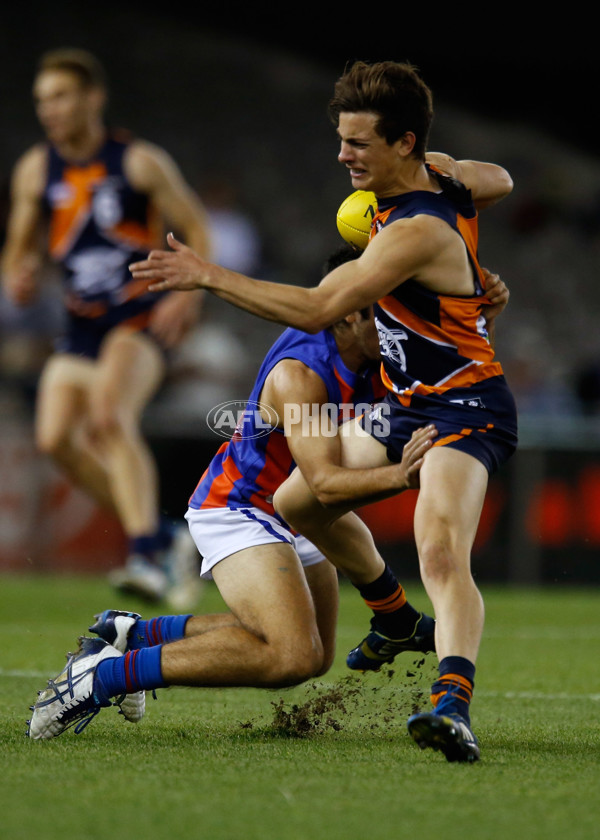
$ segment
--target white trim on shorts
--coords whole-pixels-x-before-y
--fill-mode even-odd
[[[200,577],[206,580],[212,579],[211,569],[220,561],[237,552],[250,547],[280,542],[291,545],[296,551],[304,568],[324,561],[324,556],[311,542],[301,535],[295,535],[273,516],[254,506],[250,505],[244,508],[215,508],[197,509],[189,508],[185,516],[188,523],[191,535],[202,558]]]

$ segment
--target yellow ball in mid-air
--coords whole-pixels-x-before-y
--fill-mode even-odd
[[[350,244],[362,250],[367,246],[373,219],[377,211],[377,199],[373,192],[362,190],[356,190],[343,201],[338,210],[336,220],[338,230],[343,239]]]

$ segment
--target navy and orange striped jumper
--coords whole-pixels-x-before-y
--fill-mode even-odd
[[[395,221],[423,214],[435,216],[446,222],[462,238],[473,271],[474,293],[465,296],[436,293],[410,278],[374,304],[382,360],[381,375],[388,392],[384,404],[390,415],[393,430],[386,442],[389,456],[398,462],[401,458],[402,447],[415,428],[434,421],[440,433],[435,445],[451,445],[475,455],[492,472],[513,453],[517,442],[517,425],[515,404],[487,334],[484,313],[488,301],[484,296],[483,276],[478,257],[478,218],[469,192],[462,184],[427,167],[439,182],[440,192],[415,191],[379,200],[371,237]]]
[[[47,175],[42,204],[47,221],[49,255],[62,269],[66,305],[68,316],[67,332],[57,349],[95,357],[100,342],[108,330],[118,324],[126,323],[135,329],[145,329],[149,320],[150,312],[160,295],[146,292],[147,284],[132,280],[128,266],[134,261],[144,259],[152,248],[161,244],[158,216],[146,195],[134,189],[127,179],[123,163],[131,138],[124,134],[108,136],[99,150],[90,160],[75,163],[64,160],[50,144],[47,149]]]

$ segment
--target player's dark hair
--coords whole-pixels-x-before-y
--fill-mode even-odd
[[[107,80],[104,68],[97,58],[86,50],[74,48],[61,48],[44,53],[39,60],[37,68],[38,73],[49,70],[58,70],[72,73],[78,78],[82,86],[86,88],[98,87],[107,88]]]
[[[342,246],[330,255],[325,261],[322,268],[322,278],[339,266],[349,261],[356,259],[361,255],[362,251],[350,245]],[[362,317],[366,320],[371,317],[371,307],[359,310]]]
[[[360,256],[362,252],[350,245],[342,246],[328,256],[323,265],[321,275],[322,278],[339,266]]]
[[[353,64],[338,80],[334,89],[334,95],[329,104],[329,115],[336,126],[339,122],[340,113],[370,112],[377,116],[376,131],[390,146],[408,131],[414,132],[416,138],[413,154],[419,159],[424,159],[428,144],[429,133],[433,117],[432,95],[430,90],[420,77],[415,67],[409,63],[387,61],[370,64],[360,61]]]

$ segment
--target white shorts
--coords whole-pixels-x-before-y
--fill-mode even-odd
[[[274,517],[253,506],[239,509],[233,508],[195,509],[189,508],[185,516],[193,539],[202,558],[200,577],[206,580],[212,579],[211,569],[220,561],[237,552],[250,547],[281,542],[290,545],[296,550],[303,567],[314,565],[325,560],[324,555],[309,541],[301,535],[294,535]]]

